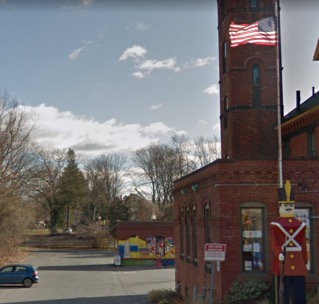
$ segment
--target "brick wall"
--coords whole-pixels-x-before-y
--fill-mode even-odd
[[[221,304],[223,297],[235,280],[257,277],[271,281],[270,265],[272,257],[270,251],[270,222],[278,216],[278,167],[277,116],[278,106],[282,106],[278,98],[277,52],[276,47],[268,47],[249,44],[234,48],[229,47],[229,26],[231,22],[248,24],[270,16],[274,16],[275,0],[261,1],[259,9],[251,9],[249,1],[229,0],[218,0],[218,18],[220,81],[220,106],[222,159],[208,165],[177,181],[174,188],[174,230],[176,250],[176,280],[180,280],[182,294],[191,298],[195,286],[200,294],[204,288],[210,286],[210,275],[208,266],[204,259],[204,245],[206,240],[205,217],[205,209],[208,205],[211,213],[208,221],[210,229],[210,242],[223,243],[227,245],[226,261],[221,263],[221,272],[215,273],[215,301]],[[291,145],[292,155],[304,160],[283,161],[283,181],[289,179],[295,189],[296,206],[312,209],[313,213],[317,216],[319,205],[319,158],[306,160],[306,134],[305,124],[317,126],[319,118],[317,109],[315,116],[313,111],[299,121],[293,121],[295,137],[291,137]],[[263,211],[264,217],[263,222],[265,227],[262,231],[265,258],[262,272],[247,271],[243,266],[241,219],[241,206],[259,206]],[[193,223],[184,219],[191,212],[196,215],[197,258],[194,257],[193,243],[189,255],[185,251],[186,237],[185,229],[189,226],[191,230]],[[253,101],[252,90],[252,68],[255,63],[260,69],[261,96],[260,103]],[[307,276],[307,284],[319,283],[317,271],[319,267],[317,256],[318,240],[313,238],[312,251],[314,255],[312,260],[314,272]],[[315,235],[319,235],[319,220],[311,223]],[[191,187],[196,184],[199,191],[193,191]],[[291,126],[287,125],[287,132],[291,132]],[[183,230],[183,240],[181,240],[181,226]],[[193,240],[190,234],[190,243]]]
[[[117,231],[119,240],[125,240],[132,236],[137,236],[141,239],[146,240],[148,237],[155,236],[173,237],[174,231],[173,222],[162,222],[158,221],[144,222],[132,222],[124,221],[118,223]]]
[[[216,290],[217,303],[221,303],[221,299],[228,290],[235,279],[243,279],[256,276],[256,274],[243,271],[241,247],[241,221],[240,206],[245,203],[261,203],[265,208],[266,216],[265,239],[266,243],[265,254],[265,270],[257,275],[261,278],[271,281],[270,266],[271,260],[269,232],[270,222],[278,216],[278,198],[277,194],[278,184],[278,163],[274,161],[217,161],[176,182],[174,193],[175,202],[174,211],[176,258],[176,279],[182,283],[182,293],[192,295],[194,285],[201,294],[204,287],[210,287],[210,272],[205,270],[204,251],[205,238],[204,219],[205,204],[209,204],[211,211],[210,225],[211,229],[211,242],[223,243],[227,245],[226,261],[221,263],[221,272],[216,273],[215,292]],[[284,180],[289,179],[296,189],[295,198],[299,204],[311,204],[317,211],[319,206],[316,193],[303,192],[298,190],[298,183],[305,178],[310,189],[319,189],[319,161],[287,161],[283,163],[284,173]],[[192,260],[192,250],[189,259],[185,254],[185,230],[184,233],[184,250],[181,249],[180,236],[180,210],[189,207],[190,211],[195,205],[197,213],[197,261]],[[191,188],[193,184],[198,184],[198,192],[194,192]],[[319,243],[315,240],[314,248],[318,248]],[[319,224],[315,223],[314,227],[318,232]],[[308,282],[313,282],[313,278],[309,275]],[[185,256],[180,256],[183,251]]]
[[[233,0],[234,1],[227,1],[227,6],[238,9],[234,9],[222,18],[220,15],[219,34],[220,67],[223,66],[224,56],[223,46],[226,40],[228,44],[227,51],[227,67],[226,71],[220,68],[220,98],[222,157],[228,157],[236,159],[276,159],[277,153],[277,135],[275,129],[277,125],[277,118],[278,100],[277,87],[276,52],[276,48],[249,44],[233,48],[229,47],[229,34],[228,34],[230,22],[243,23],[250,23],[255,22],[262,18],[272,15],[273,4],[272,1],[265,1],[263,5],[268,9],[257,11],[247,9],[250,6],[246,3]],[[256,64],[260,67],[261,95],[259,103],[253,103],[252,91],[253,77],[252,68]],[[228,108],[226,109],[224,103],[224,98],[228,98]],[[227,129],[224,123],[225,119],[227,120]]]

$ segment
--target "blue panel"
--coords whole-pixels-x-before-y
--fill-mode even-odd
[[[120,254],[121,258],[123,258],[125,253],[125,249],[124,245],[119,245],[118,248],[119,256]]]
[[[139,246],[134,245],[130,245],[130,251],[133,252],[138,252],[139,250]]]

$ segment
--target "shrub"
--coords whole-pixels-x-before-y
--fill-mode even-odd
[[[80,225],[77,226],[76,230],[77,234],[83,236],[81,237],[85,237],[90,238],[94,240],[94,248],[103,248],[108,246],[112,239],[112,238],[107,229],[106,226],[100,224],[95,222],[92,222],[85,225],[84,224]]]
[[[318,294],[317,289],[312,289],[307,292],[307,304],[314,304],[318,303],[318,298],[319,298]]]
[[[177,303],[177,294],[174,290],[168,289],[157,289],[159,290],[154,290],[150,291],[148,295],[149,299],[152,303],[161,304],[170,304]]]
[[[257,303],[264,298],[269,289],[266,283],[260,280],[256,279],[251,279],[240,282],[236,280],[230,289],[229,293],[225,293],[224,302],[227,304],[246,304],[251,303],[249,304]]]

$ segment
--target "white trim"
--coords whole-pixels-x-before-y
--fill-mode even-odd
[[[294,233],[295,234],[290,235],[290,233],[280,224],[276,222],[272,222],[271,224],[276,226],[285,234],[286,238],[286,240],[285,242],[281,247],[283,251],[285,246],[286,247],[286,251],[302,251],[301,245],[293,238],[306,226],[303,222]],[[291,241],[292,242],[295,244],[295,247],[288,246],[288,245]]]

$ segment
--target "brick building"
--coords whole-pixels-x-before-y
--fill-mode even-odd
[[[243,280],[256,277],[270,282],[272,278],[270,271],[271,257],[270,246],[270,222],[279,216],[277,191],[281,180],[290,180],[295,190],[296,217],[307,224],[308,259],[307,286],[319,284],[318,272],[319,262],[317,258],[319,225],[317,218],[319,203],[319,145],[319,94],[313,90],[313,95],[301,104],[298,92],[296,109],[283,117],[283,104],[281,90],[280,46],[262,45],[248,43],[237,47],[231,47],[229,33],[231,22],[238,24],[249,24],[276,15],[275,0],[252,1],[244,0],[218,0],[219,61],[220,65],[220,117],[222,158],[176,181],[174,186],[175,214],[174,218],[176,258],[176,281],[180,281],[182,295],[189,298],[200,297],[210,287],[212,263],[204,260],[204,243],[219,243],[227,245],[226,260],[221,263],[221,271],[214,271],[214,300],[219,304],[235,280]],[[278,121],[281,125],[278,131]]]
[[[144,222],[140,221],[136,222],[132,221],[120,221],[117,226],[118,252],[122,260],[122,265],[151,265],[159,267],[166,266],[170,266],[175,264],[175,258],[174,231],[173,222],[157,221],[150,221]]]
[[[132,221],[120,221],[117,226],[117,236],[119,240],[123,240],[133,236],[137,236],[142,239],[146,239],[151,236],[157,236],[159,235],[165,237],[172,237],[174,233],[173,222],[155,221],[144,221],[146,222],[140,221],[136,222]]]

